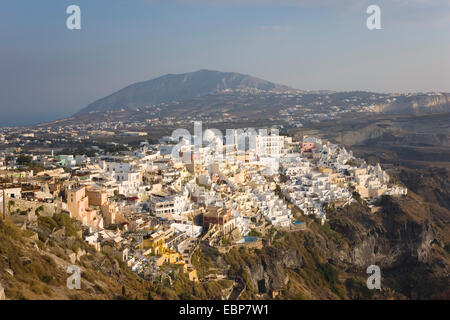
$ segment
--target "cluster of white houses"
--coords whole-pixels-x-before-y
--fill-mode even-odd
[[[306,214],[315,214],[325,222],[326,216],[322,206],[326,203],[332,203],[345,206],[353,198],[351,190],[355,190],[362,198],[376,198],[382,195],[406,195],[407,188],[389,184],[389,175],[382,170],[379,164],[375,166],[368,165],[365,161],[356,158],[343,147],[312,137],[304,137],[300,153],[289,154],[281,160],[281,172],[286,177],[286,181],[282,183],[282,189],[288,199]]]
[[[154,274],[163,263],[183,264],[186,271],[194,281],[197,275],[189,261],[199,237],[209,237],[212,243],[221,244],[213,239],[227,239],[232,243],[242,243],[244,238],[252,229],[266,225],[284,228],[296,223],[288,202],[302,211],[305,215],[315,214],[324,222],[326,218],[322,205],[329,203],[344,205],[352,201],[354,190],[364,198],[374,198],[384,194],[395,195],[405,195],[407,189],[389,184],[389,176],[378,166],[371,166],[356,158],[343,147],[312,137],[306,137],[300,142],[292,142],[292,138],[273,134],[257,134],[254,138],[245,133],[234,131],[231,136],[222,140],[210,139],[206,145],[195,146],[192,139],[186,139],[180,143],[172,138],[164,138],[156,145],[143,144],[136,150],[114,155],[89,157],[81,155],[32,155],[32,159],[46,168],[36,174],[30,172],[26,175],[20,174],[20,181],[30,183],[36,187],[25,198],[35,201],[48,200],[57,202],[60,207],[85,226],[84,239],[99,250],[109,251],[118,256],[133,270],[145,277]],[[5,192],[0,194],[0,199],[23,198],[24,191],[16,178],[16,184],[3,187]],[[254,139],[254,148],[246,148],[247,138]],[[0,175],[11,177],[11,171],[3,170]],[[0,165],[5,165],[4,158],[0,158]]]

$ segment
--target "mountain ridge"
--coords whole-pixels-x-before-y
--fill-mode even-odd
[[[450,93],[436,92],[405,94],[379,93],[364,91],[344,91],[340,92],[325,90],[304,91],[248,75],[234,72],[224,72],[202,69],[197,71],[180,74],[168,74],[149,80],[133,83],[107,96],[93,102],[73,115],[77,117],[94,113],[128,111],[139,112],[150,107],[159,107],[164,104],[170,111],[177,112],[172,108],[178,104],[174,109],[179,109],[193,100],[210,96],[226,94],[233,91],[238,94],[273,93],[274,97],[278,97],[278,93],[290,93],[295,95],[324,96],[341,97],[340,101],[336,101],[337,105],[347,104],[356,96],[364,100],[362,105],[371,105],[373,113],[410,114],[444,113],[450,111]],[[384,101],[374,101],[373,96],[376,100],[383,97]],[[229,102],[234,104],[240,102],[235,100]],[[303,100],[294,104],[304,104]]]
[[[241,89],[248,90],[269,90],[282,91],[297,90],[287,86],[278,84],[252,76],[233,72],[223,72],[203,69],[193,72],[178,74],[168,74],[149,80],[134,83],[119,90],[105,97],[95,101],[74,115],[84,114],[97,111],[118,111],[123,109],[133,110],[152,105],[177,101],[181,101],[221,91]]]

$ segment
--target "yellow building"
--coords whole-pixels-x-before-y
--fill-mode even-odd
[[[156,266],[161,266],[165,264],[174,264],[183,265],[183,272],[187,274],[190,281],[198,281],[198,277],[196,269],[191,265],[186,264],[181,254],[174,250],[167,248],[166,241],[174,235],[173,229],[166,229],[168,230],[163,230],[153,233],[148,239],[144,239],[140,245],[140,249],[148,249],[142,254],[147,255],[153,254],[153,255],[159,256],[156,261]]]
[[[333,173],[333,169],[332,168],[319,166],[317,169],[320,173],[326,173],[330,174]]]
[[[142,243],[142,249],[149,249],[151,250],[147,250],[148,254],[160,255],[164,253],[167,249],[166,244],[166,240],[170,238],[174,234],[174,230],[172,229],[167,229],[169,230],[154,232],[156,233],[151,234],[149,238],[148,239],[144,239]]]
[[[156,262],[156,266],[160,266],[164,264],[183,264],[185,263],[180,253],[177,252],[173,250],[167,249],[160,257]]]
[[[187,274],[188,276],[190,281],[198,281],[198,277],[196,269],[191,265],[185,264],[183,267],[183,272]]]
[[[108,197],[107,196],[107,192],[103,190],[87,189],[86,194],[88,198],[89,205],[93,206],[97,206],[99,207],[106,204],[107,202]]]
[[[358,168],[354,169],[354,175],[356,176],[363,175],[367,174],[367,169],[365,168]]]

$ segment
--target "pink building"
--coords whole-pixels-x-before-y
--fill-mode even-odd
[[[86,189],[84,186],[79,188],[68,190],[68,196],[67,203],[71,218],[81,221],[85,225],[91,227],[99,228],[103,228],[103,219],[101,215],[96,210],[89,208],[89,204],[88,197],[86,194]]]
[[[316,147],[314,142],[304,142],[302,143],[301,152],[312,152]]]

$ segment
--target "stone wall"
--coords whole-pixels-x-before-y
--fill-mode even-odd
[[[230,245],[225,246],[221,246],[217,247],[218,251],[221,253],[226,253],[232,249],[232,248],[236,248],[238,249],[242,247],[250,248],[255,249],[261,249],[263,248],[263,244],[262,239],[257,239],[256,241]]]
[[[24,200],[22,199],[8,199],[8,203],[10,200],[14,201],[14,205],[10,207],[12,212],[16,212],[17,210],[21,211],[25,211],[29,209],[33,212],[38,208],[42,206],[43,210],[38,213],[43,216],[47,216],[52,217],[55,212],[55,210],[59,210],[58,205],[55,203],[47,203],[31,201]],[[4,208],[0,208],[0,212],[2,212]]]

